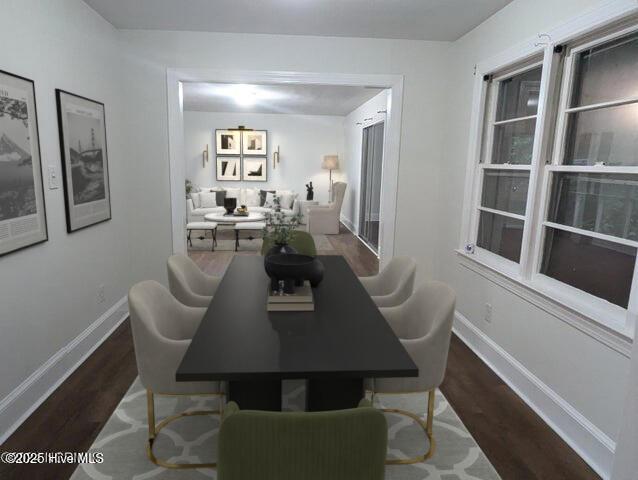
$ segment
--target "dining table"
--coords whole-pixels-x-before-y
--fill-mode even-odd
[[[364,396],[364,379],[386,377],[413,377],[419,375],[417,367],[343,256],[337,255],[317,256],[324,268],[323,280],[313,290],[314,311],[267,311],[270,280],[264,269],[264,258],[256,255],[236,255],[231,261],[176,372],[176,381],[227,381],[227,400],[237,402],[241,409],[278,411],[282,409],[282,380],[303,379],[306,385],[306,411],[320,411],[355,408]]]

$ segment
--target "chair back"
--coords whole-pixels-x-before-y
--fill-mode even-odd
[[[194,310],[179,303],[163,285],[151,280],[138,283],[131,288],[128,295],[130,316],[137,366],[141,381],[145,387],[159,391],[167,389],[158,387],[158,383],[165,383],[163,377],[174,375],[174,371],[177,365],[172,365],[169,369],[162,363],[168,359],[162,356],[161,345],[165,342],[189,339],[191,334],[188,323],[180,321],[186,312]],[[168,378],[172,384],[175,378]]]
[[[436,281],[429,281],[418,286],[408,301],[403,304],[403,311],[401,316],[406,320],[401,332],[397,332],[402,340],[413,343],[413,349],[408,349],[419,369],[419,376],[418,380],[426,390],[439,386],[444,378],[450,342],[454,316],[456,296],[454,292],[447,284]]]
[[[316,246],[313,238],[311,234],[305,231],[299,230],[295,230],[294,234],[289,243],[290,246],[292,247],[300,254],[312,256],[316,256],[317,254]],[[271,237],[267,235],[263,239],[261,254],[264,255],[275,245]]]
[[[339,213],[341,210],[344,199],[345,194],[347,185],[345,182],[334,182],[332,188],[332,193],[333,197],[331,207]]]
[[[413,294],[417,264],[414,258],[407,256],[397,256],[392,258],[385,268],[380,273],[382,284],[386,290],[384,294],[388,295],[393,293],[392,304],[397,305],[402,303],[408,299]]]
[[[191,258],[185,255],[179,254],[170,256],[167,263],[168,278],[170,291],[174,297],[182,303],[186,305],[190,304],[190,292],[204,296],[212,296],[212,292],[207,288],[208,286],[205,275]]]
[[[387,423],[382,412],[368,406],[347,410],[324,412],[286,412],[240,411],[234,402],[226,406],[219,434],[217,480],[329,480],[383,480],[387,440]]]

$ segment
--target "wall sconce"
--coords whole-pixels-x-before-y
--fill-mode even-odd
[[[280,163],[280,146],[278,145],[276,150],[273,153],[273,171],[276,167],[276,165]]]
[[[207,143],[206,146],[202,153],[202,157],[203,167],[204,169],[206,164],[209,160],[209,148]]]

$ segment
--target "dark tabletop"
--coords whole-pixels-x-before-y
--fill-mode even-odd
[[[343,257],[339,256],[318,256],[325,268],[324,280],[314,291],[315,312],[266,312],[268,278],[263,267],[263,257],[250,255],[234,257],[176,373],[176,381],[233,380],[255,380],[309,378],[403,377],[419,375],[417,368]]]

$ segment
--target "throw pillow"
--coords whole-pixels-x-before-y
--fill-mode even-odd
[[[217,207],[216,197],[216,193],[212,192],[202,192],[198,195],[200,196],[200,200],[201,208],[212,208]]]
[[[226,191],[222,189],[223,190],[215,190],[214,192],[216,196],[216,202],[217,206],[224,206],[224,201],[226,197]]]
[[[239,199],[240,193],[240,189],[238,188],[230,188],[226,189],[226,198],[232,198]]]
[[[190,196],[193,202],[193,206],[195,209],[200,208],[200,192],[194,192],[196,193],[191,193]]]
[[[267,192],[263,206],[267,208],[273,208],[275,207],[274,200],[275,196],[275,192]]]
[[[257,189],[249,189],[251,188],[245,190],[245,202],[246,206],[251,207],[260,206],[260,197],[259,190]]]
[[[275,190],[260,190],[259,192],[260,198],[260,202],[259,206],[261,206],[263,207],[266,201],[266,199],[267,193],[271,193],[274,194],[275,192]]]
[[[284,209],[288,210],[292,208],[294,200],[295,200],[297,195],[291,192],[287,191],[281,191],[283,192],[279,192],[280,202],[281,204],[281,208]]]

